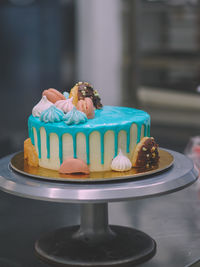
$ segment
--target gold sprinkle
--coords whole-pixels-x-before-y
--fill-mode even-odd
[[[146,168],[149,168],[150,165],[148,164],[146,164]]]
[[[154,153],[152,153],[152,158],[155,158],[156,154]]]
[[[147,148],[143,147],[142,148],[143,151],[147,151]]]
[[[97,90],[94,90],[94,94],[95,96],[99,96],[99,95]]]
[[[151,150],[153,152],[154,152],[156,148],[153,146]]]
[[[78,82],[78,86],[79,85],[83,84],[83,82]]]

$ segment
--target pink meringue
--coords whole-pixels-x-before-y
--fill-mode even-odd
[[[64,112],[66,113],[72,110],[74,106],[72,102],[73,102],[73,97],[68,99],[62,100],[58,100],[55,104],[56,107],[60,109]]]

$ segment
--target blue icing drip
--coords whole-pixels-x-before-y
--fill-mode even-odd
[[[131,127],[130,127],[127,132],[127,148],[126,152],[129,153],[130,151],[130,131]]]
[[[29,136],[31,139],[32,144],[35,145],[33,131],[33,126],[32,128],[30,118],[29,116],[28,123],[28,130]]]
[[[146,125],[144,125],[144,130],[145,128],[144,135],[145,136],[151,137],[150,136],[150,125],[148,124]]]
[[[46,140],[47,154],[47,159],[51,158],[50,157],[50,134],[48,133],[46,133]]]
[[[115,153],[114,157],[116,157],[118,153],[118,133],[120,132],[116,131],[113,133],[115,134],[114,139],[115,137],[114,144],[115,150],[114,148]]]
[[[101,164],[104,164],[104,131],[103,133],[101,132],[100,136],[101,140],[100,144],[101,142]]]
[[[73,139],[73,146],[74,158],[77,158],[77,151],[76,147],[77,149],[76,142],[76,134],[74,134],[72,135]]]
[[[33,126],[31,129],[31,140],[33,145],[35,145],[34,137]]]
[[[40,116],[40,119],[41,121],[46,123],[51,122],[51,123],[58,122],[62,121],[64,115],[63,111],[57,108],[55,108],[57,107],[53,105],[51,106],[47,109],[42,112]]]
[[[38,156],[40,160],[41,157],[41,139],[40,130],[37,130],[37,136],[38,150]]]
[[[140,124],[136,126],[138,127],[137,130],[137,143],[139,143],[141,138],[141,131],[142,125]]]
[[[59,154],[60,164],[62,164],[63,160],[63,150],[62,139],[62,135],[59,135]]]
[[[148,130],[147,134],[150,138],[150,125],[149,123],[147,128],[148,128],[147,132]]]
[[[103,109],[97,110],[95,112],[95,118],[89,120],[83,124],[75,125],[66,125],[64,121],[53,123],[46,123],[39,120],[40,119],[31,115],[29,118],[29,129],[35,128],[37,133],[38,139],[38,150],[41,157],[40,131],[40,127],[45,127],[47,134],[54,133],[61,137],[63,134],[68,133],[72,136],[73,140],[74,157],[77,157],[76,152],[76,136],[78,132],[83,133],[86,137],[86,144],[87,164],[89,164],[89,135],[94,131],[98,131],[102,137],[108,129],[113,131],[115,135],[115,157],[118,152],[118,134],[121,130],[125,130],[127,134],[127,151],[129,151],[130,141],[130,129],[132,124],[134,123],[138,126],[137,143],[140,141],[142,124],[146,127],[145,130],[148,136],[150,135],[150,116],[145,111],[124,107],[120,107],[104,106]],[[101,136],[101,163],[104,159],[104,144],[103,139]],[[59,141],[59,157],[62,162],[62,138]],[[34,137],[32,131],[30,131],[29,134],[33,143]],[[47,154],[50,155],[50,149],[47,145]]]
[[[86,114],[76,109],[76,107],[73,107],[71,111],[70,111],[66,114],[64,115],[63,120],[66,124],[70,125],[72,124],[76,124],[76,125],[81,123],[85,123],[87,121],[87,117]]]
[[[90,153],[89,140],[89,134],[86,134],[86,148],[87,162],[88,166],[90,163]]]

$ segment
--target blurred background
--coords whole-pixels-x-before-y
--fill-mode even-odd
[[[0,157],[22,149],[24,139],[27,137],[27,119],[31,112],[34,105],[40,100],[42,91],[50,87],[56,88],[62,91],[68,90],[78,81],[90,81],[99,92],[104,105],[118,105],[129,106],[143,109],[150,113],[152,120],[151,135],[155,137],[161,146],[183,152],[191,136],[200,135],[199,117],[200,113],[200,97],[198,90],[200,91],[200,0],[135,0],[100,0],[1,0],[0,5],[0,86],[1,97],[0,114]]]
[[[155,137],[160,146],[183,152],[191,137],[200,135],[200,0],[57,0],[0,0],[0,7],[0,158],[13,152],[22,150],[24,140],[28,137],[27,118],[31,114],[33,106],[39,101],[43,90],[52,87],[62,91],[69,90],[78,81],[90,81],[99,92],[104,105],[118,105],[139,108],[148,111],[152,118],[151,135]],[[199,258],[200,236],[200,187],[198,183],[192,187],[170,195],[148,199],[109,204],[109,219],[112,224],[119,224],[141,229],[154,238],[158,244],[158,254],[143,266],[149,267],[164,266],[183,267]],[[45,267],[50,265],[41,262],[34,256],[34,242],[41,235],[56,228],[79,223],[79,205],[48,202],[24,199],[0,191],[0,235],[1,239],[0,254],[0,267]]]

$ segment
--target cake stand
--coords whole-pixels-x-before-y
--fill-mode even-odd
[[[49,181],[31,178],[18,173],[11,169],[9,163],[13,155],[8,156],[0,160],[0,188],[6,192],[23,197],[56,202],[77,203],[81,204],[81,221],[79,226],[73,226],[61,228],[43,236],[35,243],[35,249],[38,256],[49,263],[61,266],[125,266],[141,264],[155,255],[156,251],[156,244],[154,240],[145,233],[138,230],[122,226],[109,225],[108,220],[108,203],[116,201],[118,202],[127,200],[150,197],[166,194],[183,189],[196,181],[198,173],[190,159],[179,153],[170,150],[166,150],[174,156],[174,163],[168,170],[139,179],[119,180],[110,182],[92,183],[72,183]]]

